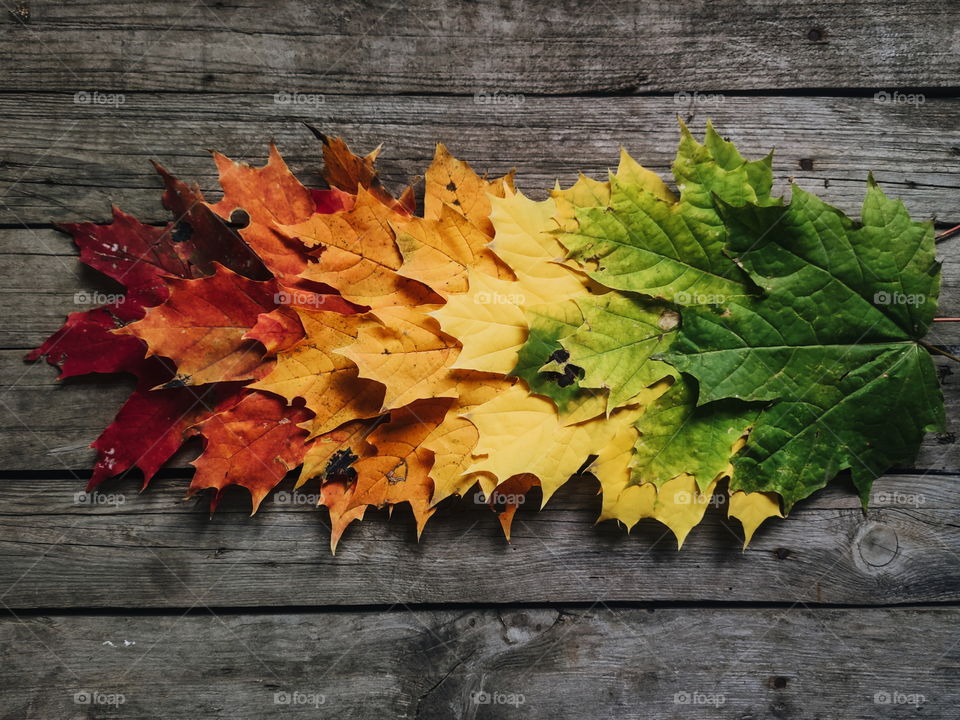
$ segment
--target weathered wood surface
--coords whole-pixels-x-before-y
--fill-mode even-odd
[[[906,0],[895,2],[813,0],[801,3],[674,0],[539,3],[509,0],[452,4],[436,0],[306,3],[290,0],[139,2],[62,3],[51,0],[9,2],[0,34],[0,89],[272,91],[471,94],[496,91],[558,94],[694,90],[942,86],[955,84],[960,65],[955,49],[956,9],[941,0]]]
[[[430,0],[315,3],[281,0],[58,3],[48,0],[9,0],[0,27],[0,345],[0,656],[0,718],[364,717],[475,718],[953,718],[960,703],[956,629],[960,616],[960,446],[954,441],[960,409],[960,373],[941,362],[951,433],[926,439],[915,465],[879,480],[867,514],[842,482],[797,505],[789,519],[767,523],[742,552],[738,524],[713,507],[679,553],[661,525],[646,520],[628,536],[614,524],[592,525],[599,507],[595,484],[570,482],[543,511],[522,507],[507,545],[491,512],[469,498],[446,503],[417,544],[408,512],[375,513],[348,530],[335,557],[329,554],[326,515],[284,484],[253,518],[244,491],[233,489],[212,519],[203,501],[183,501],[190,449],[142,495],[132,479],[109,482],[95,500],[77,498],[93,458],[87,445],[109,421],[131,385],[121,379],[80,379],[58,384],[48,365],[24,365],[21,356],[59,326],[79,291],[112,288],[79,265],[68,238],[49,229],[51,221],[107,220],[111,202],[151,223],[166,221],[151,158],[218,198],[209,148],[260,163],[272,138],[304,181],[318,183],[319,149],[302,120],[344,137],[359,151],[386,143],[380,164],[387,183],[397,188],[422,174],[439,139],[483,173],[517,168],[520,188],[540,198],[556,179],[570,184],[578,171],[601,178],[623,145],[647,165],[668,176],[680,115],[699,133],[708,118],[753,157],[774,146],[777,188],[793,179],[856,216],[869,170],[918,217],[932,217],[941,228],[960,222],[958,8],[939,0],[764,2],[441,2]],[[940,244],[945,273],[940,315],[960,316],[960,238]],[[937,325],[929,341],[960,351],[960,326]],[[479,691],[523,694],[521,706],[474,703]],[[125,697],[120,706],[74,703],[80,691]]]
[[[953,475],[890,475],[877,482],[869,512],[864,515],[851,488],[831,487],[798,506],[787,520],[773,520],[762,527],[747,550],[742,552],[739,524],[725,519],[726,507],[710,507],[704,522],[691,533],[680,553],[666,527],[644,520],[629,536],[615,523],[593,524],[600,509],[596,483],[586,479],[573,480],[540,512],[536,496],[517,515],[511,544],[505,542],[494,514],[472,497],[447,502],[416,543],[412,517],[401,507],[388,522],[384,513],[373,512],[347,531],[335,557],[329,554],[326,511],[314,508],[316,489],[309,485],[294,496],[289,481],[251,518],[248,494],[237,489],[211,519],[204,501],[183,501],[186,479],[158,479],[143,495],[133,480],[110,483],[91,499],[83,495],[78,480],[8,477],[0,486],[0,596],[10,608],[189,608],[199,599],[208,606],[361,606],[394,604],[620,602],[765,602],[823,604],[959,603],[960,594],[960,477]]]
[[[778,191],[793,177],[808,190],[823,191],[832,204],[858,214],[869,170],[918,217],[936,217],[941,223],[960,222],[960,123],[960,100],[930,97],[922,104],[876,102],[873,97],[722,96],[716,103],[660,97],[527,97],[519,104],[478,104],[473,97],[406,97],[324,96],[321,104],[276,104],[272,92],[240,95],[126,93],[123,106],[75,104],[73,93],[62,93],[0,94],[0,225],[49,227],[50,221],[108,220],[111,202],[151,223],[168,219],[159,202],[159,181],[148,161],[153,158],[217,197],[215,167],[206,150],[213,147],[235,158],[259,162],[265,158],[269,140],[275,138],[294,170],[308,182],[318,182],[319,144],[300,122],[308,120],[329,133],[342,135],[359,151],[386,144],[379,163],[389,184],[398,187],[423,174],[439,140],[482,172],[503,173],[516,166],[519,187],[533,196],[542,197],[556,180],[571,184],[579,172],[602,178],[615,165],[621,144],[648,166],[667,176],[679,137],[675,116],[685,117],[699,134],[708,117],[749,156],[762,156],[776,146],[775,169]]]
[[[248,719],[337,717],[420,718],[619,718],[634,720],[678,718],[742,719],[775,718],[863,720],[918,717],[953,718],[960,701],[960,650],[951,631],[960,619],[959,609],[839,609],[812,611],[803,607],[760,609],[628,609],[597,606],[582,608],[422,610],[401,608],[362,617],[354,613],[219,615],[31,617],[0,622],[0,644],[17,649],[5,664],[0,716],[14,720],[85,717],[154,720],[159,717]],[[900,641],[895,649],[889,641],[894,634]]]

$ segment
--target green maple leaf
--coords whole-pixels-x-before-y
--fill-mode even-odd
[[[661,306],[614,292],[596,296],[588,296],[576,301],[583,318],[583,324],[573,332],[560,339],[559,343],[569,354],[569,362],[584,370],[584,375],[580,382],[580,386],[608,390],[607,407],[608,414],[657,381],[675,374],[672,367],[662,362],[651,359],[652,354],[666,352],[679,320],[677,313]]]
[[[683,473],[693,475],[701,491],[705,491],[713,480],[727,471],[734,445],[756,419],[760,407],[736,400],[723,400],[696,407],[696,389],[681,377],[645,411],[636,424],[641,436],[635,446],[635,456],[631,464],[631,479],[633,483],[652,482],[658,486]]]
[[[728,250],[763,292],[763,297],[734,297],[723,307],[684,308],[681,329],[665,359],[699,381],[699,404],[730,398],[770,403],[761,413],[745,447],[735,458],[731,490],[778,492],[786,508],[828,483],[840,470],[849,469],[865,505],[874,479],[894,464],[913,461],[924,432],[943,429],[943,402],[931,357],[918,343],[934,320],[940,281],[939,264],[935,261],[932,223],[912,222],[901,202],[887,198],[870,178],[860,224],[796,186],[790,206],[724,205],[721,212],[728,226]]]
[[[595,391],[584,389],[580,382],[583,375],[582,369],[569,362],[569,355],[559,341],[573,333],[581,326],[583,318],[577,304],[570,300],[558,303],[530,306],[525,311],[528,327],[528,337],[518,354],[517,363],[511,374],[524,380],[532,392],[549,398],[554,401],[559,413],[563,415],[574,411],[591,398],[599,394]]]
[[[772,157],[749,163],[708,124],[704,145],[699,144],[684,125],[680,145],[674,165],[674,174],[682,194],[677,202],[667,201],[630,176],[612,175],[610,179],[610,201],[607,207],[579,208],[576,213],[578,230],[559,235],[570,256],[583,265],[592,279],[608,287],[662,298],[680,305],[693,305],[722,302],[751,292],[742,272],[722,251],[728,237],[715,198],[736,205],[751,203],[763,206],[779,205],[781,200],[770,197]]]

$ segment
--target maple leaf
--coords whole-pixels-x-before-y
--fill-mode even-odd
[[[534,474],[521,474],[513,476],[506,481],[498,485],[495,490],[486,491],[484,495],[488,504],[497,514],[505,539],[509,542],[511,537],[512,524],[518,509],[526,501],[526,497],[533,488],[540,486],[540,480]]]
[[[583,321],[575,331],[559,339],[559,343],[569,355],[569,362],[584,371],[580,386],[608,390],[607,413],[623,405],[645,388],[663,378],[674,374],[672,368],[664,363],[650,359],[653,354],[663,352],[670,345],[673,332],[679,322],[679,316],[674,311],[616,293],[608,293],[603,295],[579,298],[575,301],[583,316]]]
[[[561,342],[580,328],[583,322],[583,316],[576,301],[568,300],[563,302],[526,307],[524,314],[528,331],[526,340],[519,350],[516,365],[510,374],[524,380],[532,393],[546,397],[554,402],[563,424],[567,425],[590,419],[602,413],[607,405],[605,390],[590,389],[582,382],[584,374],[583,368],[575,364]]]
[[[192,495],[202,490],[211,489],[215,491],[210,510],[215,509],[227,485],[238,485],[250,491],[252,502],[252,513],[256,512],[263,500],[289,471],[301,464],[306,450],[306,431],[300,429],[297,424],[306,420],[309,413],[302,408],[286,407],[282,400],[264,393],[254,391],[245,393],[237,402],[195,425],[194,432],[204,438],[204,450],[193,463],[196,471],[188,492]]]
[[[434,157],[425,174],[424,218],[440,220],[445,207],[451,207],[491,238],[494,234],[491,216],[491,196],[501,198],[514,190],[512,173],[489,182],[477,175],[467,162],[454,158],[442,143],[438,143]]]
[[[396,305],[416,305],[442,302],[441,298],[427,286],[398,274],[403,261],[390,225],[406,216],[384,204],[362,186],[358,191],[355,205],[349,210],[328,214],[314,214],[307,220],[296,224],[280,225],[278,229],[292,240],[299,240],[308,248],[323,249],[314,262],[310,263],[301,274],[302,278],[326,284],[338,290],[343,297],[357,304],[375,308]]]
[[[724,223],[717,209],[716,198],[739,204],[751,201],[761,205],[778,205],[780,201],[770,197],[772,157],[749,163],[709,125],[704,145],[698,144],[683,125],[682,139],[673,170],[682,192],[678,201],[670,203],[660,181],[651,174],[630,169],[623,175],[610,176],[610,198],[607,206],[579,208],[575,212],[577,229],[560,236],[571,258],[581,263],[590,277],[608,287],[658,297],[684,306],[719,302],[751,292],[739,267],[722,252],[726,235]]]
[[[467,473],[487,473],[503,483],[515,475],[527,473],[534,475],[540,480],[544,505],[557,489],[579,470],[594,452],[608,443],[617,426],[602,417],[574,425],[562,426],[551,401],[529,393],[522,385],[516,385],[462,414],[479,429],[479,438],[474,453],[476,460],[467,468]],[[536,448],[535,454],[531,455],[531,448]]]
[[[386,205],[402,212],[412,214],[415,210],[415,198],[412,187],[407,187],[397,200],[384,187],[374,164],[381,150],[382,146],[376,148],[365,157],[356,156],[342,138],[329,136],[307,123],[307,127],[323,144],[324,165],[322,175],[330,187],[356,196],[360,188],[364,188]]]
[[[230,220],[236,210],[243,210],[249,219],[248,225],[240,230],[241,237],[276,277],[295,283],[300,273],[306,268],[308,261],[301,245],[277,231],[279,227],[304,222],[319,211],[317,197],[292,174],[275,145],[271,143],[267,163],[262,169],[234,161],[219,153],[212,154],[219,172],[219,181],[224,193],[222,200],[207,207],[219,217]]]
[[[554,235],[557,225],[553,218],[556,206],[552,199],[536,203],[517,192],[508,191],[504,198],[491,197],[491,221],[495,230],[495,241],[490,247],[514,272],[516,280],[503,279],[472,269],[468,273],[468,291],[448,297],[445,305],[432,313],[446,333],[458,339],[463,347],[453,367],[508,374],[516,367],[520,350],[527,339],[527,320],[524,313],[525,307],[560,302],[584,293],[584,277],[551,261],[564,253]]]
[[[245,333],[256,324],[259,315],[275,308],[276,282],[250,280],[221,266],[212,276],[189,280],[173,279],[168,281],[169,297],[162,305],[150,309],[144,319],[117,329],[116,333],[137,337],[147,343],[149,356],[158,355],[170,358],[177,366],[176,382],[187,385],[198,385],[211,382],[252,379],[263,372],[263,348],[256,342],[244,339]]]
[[[444,205],[437,220],[429,220],[415,217],[394,221],[393,226],[396,232],[396,239],[403,257],[403,263],[398,272],[403,276],[420,281],[445,296],[466,291],[468,287],[468,270],[473,267],[478,272],[507,280],[515,279],[511,270],[487,246],[491,238],[449,205]]]
[[[434,485],[429,475],[434,460],[432,452],[421,444],[443,421],[454,400],[450,398],[433,398],[418,401],[390,412],[390,421],[378,426],[366,439],[376,450],[376,454],[359,460],[352,466],[357,474],[357,483],[350,504],[355,507],[361,504],[379,506],[409,503],[416,519],[418,538],[435,508],[430,504]]]
[[[174,251],[196,268],[192,276],[213,274],[215,261],[241,275],[258,280],[268,279],[269,273],[261,259],[223,219],[214,212],[206,202],[198,186],[188,184],[176,178],[155,161],[154,166],[163,181],[166,188],[162,198],[163,206],[173,214],[175,221],[167,229],[167,234],[175,242]],[[188,277],[192,274],[183,271],[174,273],[177,277]]]
[[[759,407],[731,399],[696,407],[696,390],[684,378],[677,378],[673,385],[648,406],[645,413],[637,419],[637,427],[640,432],[635,455],[631,463],[633,483],[650,482],[660,487],[669,480],[683,474],[693,476],[701,492],[713,481],[726,472],[735,446],[756,419]]]
[[[717,485],[716,478],[701,490],[692,474],[682,473],[659,485],[649,482],[636,482],[632,476],[631,467],[638,438],[637,423],[642,417],[652,397],[662,392],[667,383],[659,383],[647,393],[643,401],[633,407],[620,409],[607,422],[610,441],[602,445],[596,457],[585,469],[600,481],[602,496],[602,507],[598,522],[612,519],[623,523],[628,530],[643,518],[653,518],[665,525],[674,535],[680,548],[690,531],[701,521]]]
[[[320,477],[321,482],[318,505],[328,507],[331,526],[330,546],[333,555],[345,530],[351,523],[363,519],[367,505],[352,506],[356,484],[356,471],[352,466],[357,460],[371,455],[376,451],[365,439],[380,422],[381,418],[370,421],[350,421],[339,428],[318,437],[309,444],[303,459],[303,465],[295,488],[300,488],[311,479]]]
[[[112,223],[103,225],[88,223],[64,224],[57,227],[72,236],[80,251],[81,261],[121,284],[127,292],[109,304],[83,312],[71,313],[63,327],[50,336],[42,345],[28,354],[26,358],[30,363],[42,357],[61,371],[60,379],[90,373],[139,372],[146,347],[135,338],[119,336],[110,331],[144,317],[145,309],[164,302],[168,295],[164,277],[193,277],[193,268],[180,256],[169,229],[145,225],[114,206]]]
[[[384,389],[379,383],[359,378],[357,365],[342,354],[342,350],[355,340],[359,332],[367,325],[376,324],[375,320],[366,315],[346,315],[329,311],[313,311],[296,307],[295,312],[303,329],[304,335],[298,342],[278,355],[276,364],[270,373],[249,387],[283,396],[289,403],[301,397],[314,415],[301,426],[308,431],[310,438],[329,432],[349,421],[378,416],[383,403]]]
[[[785,511],[848,467],[865,505],[874,478],[896,463],[913,460],[924,432],[943,428],[943,402],[931,357],[918,343],[933,320],[940,282],[939,265],[935,260],[932,223],[912,222],[901,202],[888,199],[870,178],[860,224],[795,186],[789,207],[724,206],[729,250],[764,293],[763,297],[731,300],[721,311],[694,307],[683,311],[683,327],[665,359],[698,379],[700,405],[727,398],[773,403],[760,413],[746,446],[735,458],[731,490],[778,492],[783,498]]]
[[[356,342],[337,351],[355,363],[361,377],[380,382],[386,389],[382,408],[383,412],[405,405],[419,399],[456,396],[456,380],[450,369],[459,351],[459,343],[453,338],[440,331],[438,322],[419,309],[399,306],[381,309],[375,318],[380,322],[368,322],[358,329]]]
[[[736,517],[741,523],[744,530],[744,549],[749,545],[758,527],[766,520],[772,517],[783,517],[780,507],[779,496],[773,493],[747,493],[740,491],[729,493],[728,517]]]
[[[182,445],[188,428],[212,414],[220,404],[239,398],[240,383],[224,383],[193,387],[183,386],[151,391],[151,387],[169,380],[172,372],[158,358],[143,362],[137,387],[124,403],[113,421],[90,446],[99,453],[87,489],[91,491],[108,478],[122,474],[135,467],[142,471],[144,489],[158,470]]]

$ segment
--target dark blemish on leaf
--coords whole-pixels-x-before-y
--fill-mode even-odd
[[[799,161],[799,166],[801,170],[808,171],[813,171],[813,160],[809,158],[801,158]]]
[[[823,28],[815,27],[809,30],[807,34],[808,40],[816,43],[825,42],[827,34]]]
[[[461,206],[460,200],[458,199],[454,199],[451,203],[451,205],[457,206]]]
[[[785,548],[776,548],[773,552],[777,559],[784,560],[788,558],[791,554],[789,550]]]
[[[570,356],[568,351],[563,348],[559,348],[552,353],[548,359],[550,361],[561,363],[564,363],[568,361]]]
[[[231,213],[229,221],[231,225],[234,225],[240,227],[244,227],[248,225],[250,221],[248,213],[240,208],[236,208]]]
[[[193,228],[191,224],[185,221],[182,221],[177,223],[171,236],[171,240],[174,242],[184,242],[190,239],[193,234]]]
[[[324,470],[324,477],[328,479],[336,478],[352,482],[356,477],[356,472],[351,466],[359,457],[348,448],[337,450],[331,456]]]
[[[449,192],[454,192],[458,189],[457,188],[456,184],[452,181],[451,181],[446,185],[446,190],[451,191]]]
[[[192,376],[188,375],[177,374],[173,379],[162,385],[160,389],[169,389],[185,387],[189,382]]]

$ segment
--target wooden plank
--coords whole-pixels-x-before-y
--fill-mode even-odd
[[[23,363],[24,351],[36,346],[61,325],[67,314],[90,306],[76,303],[76,294],[91,291],[112,292],[116,289],[79,265],[69,236],[50,230],[0,230],[0,271],[6,279],[0,295],[7,307],[18,308],[0,321],[0,349],[0,367],[3,377],[8,379],[0,389],[0,461],[7,470],[88,470],[94,459],[88,445],[110,421],[133,385],[122,378],[78,378],[58,383],[55,371],[44,363],[29,365]],[[941,369],[950,432],[926,437],[915,466],[923,469],[955,471],[960,467],[960,444],[956,443],[960,414],[960,373],[950,361],[937,359]],[[960,236],[940,244],[939,253],[944,260],[940,315],[960,317]],[[931,342],[960,350],[960,324],[936,324],[927,339]],[[183,453],[170,465],[183,467],[189,455]]]
[[[319,144],[300,123],[308,120],[330,133],[343,135],[360,151],[386,143],[381,163],[387,182],[396,188],[422,175],[439,140],[482,172],[503,173],[516,165],[519,187],[532,196],[542,197],[555,180],[572,184],[579,171],[600,178],[615,164],[621,144],[656,171],[668,175],[678,138],[675,116],[682,114],[699,133],[709,117],[750,156],[761,156],[776,146],[775,169],[778,190],[784,190],[790,177],[849,212],[858,212],[869,170],[917,216],[960,223],[960,164],[959,99],[929,99],[922,105],[874,102],[873,98],[728,96],[718,103],[677,102],[671,97],[527,97],[521,104],[478,105],[472,97],[399,97],[331,96],[319,105],[277,105],[272,94],[128,94],[121,108],[75,104],[70,93],[0,94],[0,226],[45,225],[51,221],[108,220],[111,201],[151,223],[168,219],[159,202],[159,181],[147,160],[155,157],[185,179],[196,180],[212,199],[218,198],[214,165],[204,149],[214,147],[238,159],[262,162],[270,138],[276,139],[296,172],[308,183],[318,183]]]
[[[267,91],[403,93],[466,93],[499,91],[547,94],[795,88],[955,86],[960,60],[952,50],[958,16],[956,6],[934,0],[888,2],[817,0],[791,4],[719,0],[713,2],[604,0],[603,4],[566,2],[516,2],[449,4],[437,0],[304,3],[293,0],[252,0],[242,3],[173,1],[144,4],[133,0],[91,3],[59,3],[52,0],[31,0],[7,17],[0,33],[0,89],[85,90]]]
[[[159,479],[143,494],[134,480],[109,483],[93,501],[81,494],[83,483],[73,479],[43,480],[9,477],[0,484],[0,598],[10,608],[90,608],[191,607],[198,596],[210,606],[348,606],[430,603],[696,602],[702,601],[866,604],[960,601],[960,488],[957,475],[888,476],[877,482],[870,511],[864,515],[851,488],[831,487],[799,505],[789,518],[763,525],[747,551],[741,551],[739,524],[725,520],[725,508],[711,508],[680,551],[666,529],[654,521],[643,521],[629,536],[613,523],[593,525],[600,508],[596,482],[585,479],[569,482],[541,512],[537,496],[518,512],[511,544],[505,543],[494,515],[471,494],[462,501],[449,500],[429,523],[418,545],[409,511],[399,507],[391,521],[375,510],[348,530],[335,556],[329,555],[326,511],[312,508],[311,486],[292,496],[290,480],[251,518],[247,492],[234,488],[211,519],[204,500],[182,501],[187,482],[178,478]]]
[[[264,717],[437,718],[501,718],[614,717],[632,720],[670,718],[839,718],[858,720],[917,717],[949,718],[960,702],[955,636],[944,630],[957,626],[960,610],[922,608],[811,611],[806,609],[592,609],[410,610],[371,613],[273,614],[240,615],[31,617],[0,622],[0,643],[17,649],[7,657],[0,714],[9,718],[93,717],[153,720],[192,717],[260,720]]]

